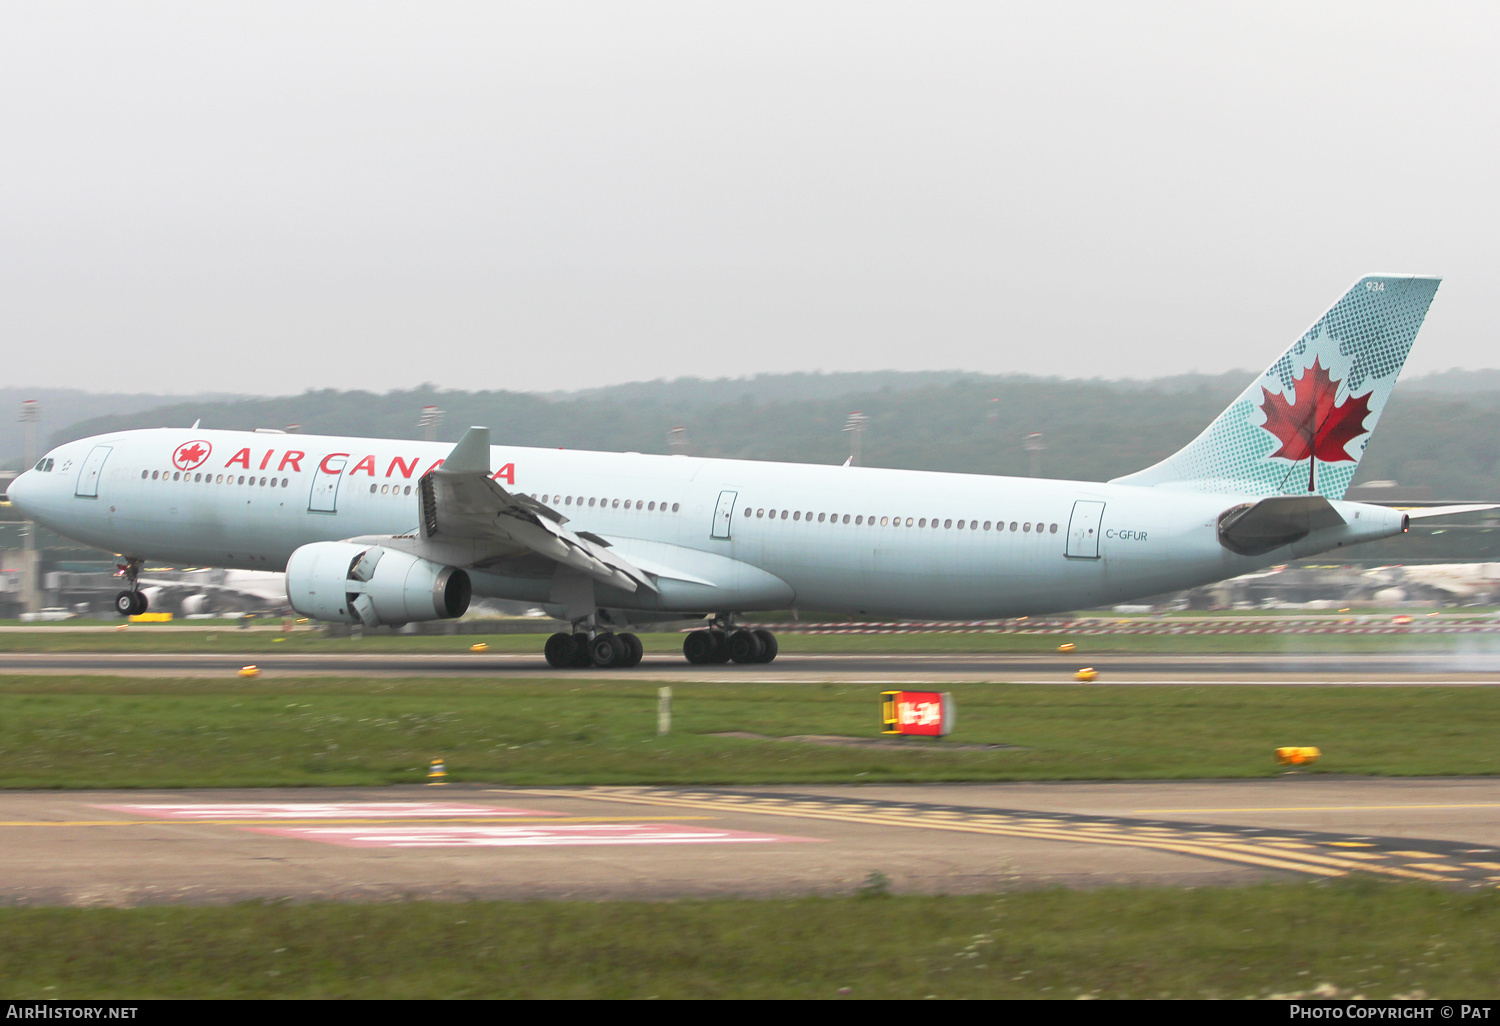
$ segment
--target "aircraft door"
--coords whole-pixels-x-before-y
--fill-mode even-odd
[[[80,470],[75,489],[75,495],[79,497],[97,497],[99,479],[104,463],[112,450],[112,446],[98,445],[91,449]]]
[[[343,470],[347,462],[348,454],[334,454],[324,458],[320,463],[314,476],[309,501],[309,511],[335,513],[337,509],[337,496]]]
[[[1105,503],[1099,501],[1075,500],[1070,520],[1065,555],[1070,558],[1099,558],[1099,530]]]
[[[724,490],[720,493],[714,514],[711,533],[711,538],[726,540],[730,539],[734,510],[737,499],[737,491]]]

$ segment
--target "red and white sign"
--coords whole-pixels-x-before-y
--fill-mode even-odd
[[[153,804],[104,805],[94,807],[116,812],[140,815],[157,819],[189,820],[346,819],[496,818],[555,814],[542,810],[448,802],[343,802],[329,803],[297,802],[299,803]]]
[[[498,847],[533,847],[660,844],[700,844],[790,842],[809,842],[817,839],[658,823],[624,824],[515,825],[449,826],[444,825],[372,827],[243,827],[246,831],[359,848]]]
[[[944,736],[951,732],[955,718],[953,702],[950,693],[901,691],[884,693],[884,733],[923,736]]]
[[[203,440],[193,440],[179,445],[174,452],[172,458],[173,464],[178,470],[189,471],[201,466],[208,458],[212,450],[211,444]]]

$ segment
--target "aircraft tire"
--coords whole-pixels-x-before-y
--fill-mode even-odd
[[[136,615],[136,600],[137,592],[129,591],[120,591],[114,601],[115,610],[122,616]]]
[[[748,630],[737,630],[727,638],[730,657],[734,662],[741,664],[748,664],[760,662],[764,652],[764,643],[756,632]]]
[[[590,643],[589,650],[591,665],[598,669],[616,668],[622,665],[629,652],[629,646],[612,633],[599,633]]]
[[[586,633],[579,632],[572,635],[572,658],[571,667],[576,668],[586,668],[592,665],[590,650],[590,640]]]
[[[728,636],[724,630],[712,629],[708,632],[714,645],[711,656],[704,662],[715,664],[723,664],[730,661],[731,656]]]
[[[635,667],[641,662],[644,650],[643,644],[636,634],[626,632],[618,635],[619,640],[627,646],[627,654],[622,666],[626,668]]]
[[[713,661],[712,657],[717,648],[709,631],[691,631],[685,635],[683,646],[684,655],[688,662],[694,664],[705,664]]]
[[[773,633],[763,629],[758,629],[753,632],[761,641],[763,645],[763,651],[757,662],[762,663],[771,663],[776,657],[779,650],[777,639]]]
[[[570,634],[559,632],[550,636],[544,646],[544,654],[549,666],[559,669],[573,667],[573,638]]]

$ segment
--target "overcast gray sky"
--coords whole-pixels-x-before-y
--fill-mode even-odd
[[[7,383],[117,390],[295,392],[311,387],[397,388],[425,381],[461,388],[563,389],[666,376],[733,376],[775,370],[922,368],[1118,377],[1264,367],[1364,271],[1412,271],[1446,276],[1408,371],[1500,365],[1496,352],[1498,8],[1496,4],[1298,3],[630,3],[24,2],[0,5],[0,319]]]

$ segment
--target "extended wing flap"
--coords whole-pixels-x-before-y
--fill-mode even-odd
[[[566,519],[534,500],[510,493],[489,476],[489,429],[472,426],[441,466],[425,475],[420,482],[423,537],[428,539],[448,537],[483,541],[494,545],[493,556],[532,552],[631,593],[642,587],[652,591],[658,590],[648,575],[618,554],[611,552],[602,537],[576,534],[562,526]]]

